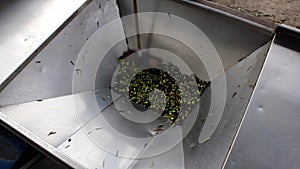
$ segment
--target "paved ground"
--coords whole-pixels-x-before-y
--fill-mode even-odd
[[[236,9],[244,13],[260,18],[269,22],[279,23],[278,24],[282,23],[299,28],[300,30],[300,0],[207,0],[210,1],[215,2],[221,5],[222,5]]]

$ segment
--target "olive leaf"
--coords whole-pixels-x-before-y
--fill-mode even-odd
[[[170,120],[172,124],[181,124],[184,119],[188,116],[193,109],[200,101],[200,97],[204,91],[211,83],[203,80],[202,80],[195,74],[189,76],[182,73],[178,67],[171,63],[161,63],[158,65],[158,69],[152,68],[143,70],[141,64],[139,68],[133,60],[120,60],[120,69],[112,85],[112,90],[124,96],[128,95],[131,101],[147,109],[150,109],[157,112],[162,112],[162,116]],[[165,94],[163,95],[159,94],[151,95],[151,92],[157,89],[160,90]],[[161,104],[161,100],[166,100],[166,105],[164,108]],[[133,74],[138,70],[142,70],[138,73],[132,78]],[[150,103],[150,96],[152,97]]]

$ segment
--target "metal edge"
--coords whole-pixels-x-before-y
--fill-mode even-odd
[[[240,22],[245,23],[254,27],[257,27],[261,29],[270,33],[273,33],[275,28],[276,28],[276,25],[268,25],[267,27],[267,24],[258,23],[258,21],[255,22],[249,19],[251,18],[249,17],[245,19],[246,18],[242,18],[246,16],[246,15],[242,17],[239,16],[242,16],[237,14],[241,12],[232,12],[235,10],[231,10],[228,8],[223,7],[222,10],[220,5],[214,4],[211,2],[202,3],[189,0],[171,0],[179,3],[180,3],[184,5],[188,5],[192,7],[200,7],[209,11],[211,11],[221,15],[226,16],[232,19]]]
[[[277,27],[275,31],[276,35],[275,43],[279,44],[280,45],[296,51],[300,52],[300,29],[295,28],[290,26],[285,25],[281,25]]]
[[[243,116],[240,123],[233,140],[231,144],[230,148],[228,152],[221,168],[221,169],[225,169],[225,167],[226,165],[233,148],[234,145],[241,129],[241,127],[247,114],[250,104],[253,99],[254,94],[256,90],[256,88],[255,88],[252,93]],[[270,47],[269,46],[268,52],[262,67],[258,78],[257,81],[258,84],[260,80],[262,75],[262,71],[263,71],[266,65],[266,63],[268,59],[270,54],[270,50],[272,47],[274,43],[276,36],[273,36],[273,39],[272,39]]]
[[[39,53],[58,35],[78,14],[90,4],[93,0],[86,0],[86,2],[81,5],[71,16],[48,37],[33,53],[29,55],[29,57],[15,70],[14,71],[1,85],[0,83],[0,92],[19,74]]]
[[[35,135],[30,131],[25,128],[16,122],[12,120],[7,116],[1,112],[0,113],[0,124],[10,131],[17,135],[19,137],[24,140],[26,140],[27,143],[35,148],[42,153],[47,157],[52,160],[56,162],[61,166],[67,168],[85,168],[79,164],[74,162],[73,160],[66,156],[61,152],[51,145],[39,137]],[[47,147],[47,150],[46,148],[42,147]]]
[[[280,30],[285,29],[290,31],[288,32],[290,32],[292,36],[297,36],[295,37],[300,38],[300,29],[294,28],[294,27],[283,24],[282,24],[278,26],[276,30],[276,33],[280,33]]]
[[[274,23],[273,22],[269,22],[261,19],[242,12],[233,8],[230,8],[226,6],[215,3],[215,2],[203,0],[191,0],[205,5],[218,9],[239,17],[255,22],[259,24],[267,27],[272,29],[273,31],[279,25]]]

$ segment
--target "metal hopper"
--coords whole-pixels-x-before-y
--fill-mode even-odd
[[[30,34],[27,30],[21,35],[13,31],[15,42],[4,37],[4,41],[15,45],[0,45],[5,55],[13,55],[5,61],[8,66],[3,66],[1,71],[0,116],[2,124],[10,129],[47,156],[67,167],[78,168],[150,168],[195,169],[235,168],[231,162],[234,158],[231,152],[238,151],[233,146],[246,111],[252,110],[248,106],[253,99],[259,77],[263,78],[262,71],[263,65],[268,65],[267,55],[272,53],[271,46],[274,47],[274,31],[270,28],[232,15],[210,7],[189,1],[169,0],[119,0],[95,0],[91,1],[79,1],[63,4],[59,2],[46,2],[54,8],[48,8],[47,13],[39,17],[35,15],[19,24],[29,30],[38,32]],[[134,55],[147,61],[149,56],[156,56],[166,62],[187,66],[187,70],[203,79],[211,81],[211,86],[202,94],[200,102],[186,120],[184,125],[171,127],[157,135],[152,130],[162,121],[148,124],[147,120],[154,117],[135,113],[132,106],[125,105],[128,100],[112,92],[111,83],[118,64],[118,58],[129,49],[135,51]],[[24,8],[22,2],[15,1],[14,3],[6,2],[9,7],[24,10],[17,13],[1,12],[0,18],[11,17],[10,24],[17,24],[15,16],[29,11],[38,5],[44,6],[37,1],[29,1]],[[39,21],[48,19],[52,21],[49,15],[58,10],[63,17],[58,18],[50,27],[39,27]],[[6,30],[6,26],[0,26],[1,30]],[[129,121],[134,119],[139,121]]]

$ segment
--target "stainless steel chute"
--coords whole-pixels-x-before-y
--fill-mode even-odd
[[[272,29],[234,16],[216,9],[189,1],[169,0],[132,0],[92,0],[94,1],[57,2],[47,1],[47,5],[53,6],[49,11],[41,10],[42,15],[37,16],[32,14],[29,19],[19,24],[35,32],[34,34],[27,30],[17,30],[10,32],[15,36],[14,41],[0,34],[5,45],[1,44],[4,59],[0,64],[7,65],[0,69],[1,90],[0,97],[0,113],[1,123],[12,130],[51,158],[70,168],[162,168],[194,169],[236,168],[236,159],[245,161],[248,154],[243,158],[236,157],[234,153],[240,149],[234,146],[243,146],[243,137],[249,133],[246,121],[251,118],[251,107],[257,96],[257,85],[261,86],[266,73],[273,73],[266,70],[271,62],[275,50],[279,50]],[[202,79],[209,79],[214,86],[205,91],[202,97],[197,114],[191,121],[196,121],[187,132],[184,127],[175,127],[170,131],[170,135],[157,145],[151,130],[152,126],[135,127],[135,123],[126,123],[114,105],[121,105],[125,101],[118,97],[113,97],[110,86],[115,68],[118,64],[118,59],[128,48],[134,50],[159,48],[171,52],[180,57],[193,73],[197,73]],[[171,24],[176,17],[181,18],[192,24],[203,33],[207,39],[199,39],[199,44],[193,43],[189,45],[167,36],[152,33],[143,33],[143,27],[146,30],[172,32],[164,29],[164,18],[168,19]],[[205,58],[213,53],[217,54],[223,66],[222,70],[214,72],[213,76],[209,76],[203,62],[196,61],[198,57],[190,46],[196,46]],[[19,19],[14,18],[38,5],[42,8],[44,4],[32,0],[25,5],[20,2],[11,3],[7,2],[8,6],[21,10],[21,13],[0,12],[0,18],[10,18],[10,24],[16,24]],[[220,114],[217,110],[222,103],[215,103],[213,107],[214,112],[209,114],[212,99],[217,96],[219,92],[224,92],[224,108]],[[60,17],[49,27],[45,26],[43,21],[49,19],[56,10],[65,17]],[[109,49],[107,53],[101,53],[110,42],[111,38],[121,39]],[[130,24],[119,19],[135,13],[143,13],[137,17],[129,19]],[[20,51],[14,51],[6,45],[13,42]],[[158,153],[154,156],[148,155],[165,147],[169,147],[162,153]],[[89,59],[98,56],[103,55],[102,63]],[[131,28],[136,28],[141,35],[132,35]],[[111,30],[111,34],[98,34],[103,29]],[[187,30],[182,30],[182,34],[176,31],[178,37],[185,36]],[[112,30],[105,27],[112,22],[115,24]],[[0,31],[5,32],[8,26],[1,26]],[[296,52],[290,52],[294,58],[300,55]],[[154,12],[162,15],[143,16]],[[137,57],[144,56],[143,52],[137,52]],[[128,135],[135,138],[128,141]],[[207,48],[208,43],[214,48]],[[244,118],[245,112],[250,115]],[[211,94],[214,89],[216,96]],[[141,141],[140,138],[150,138]],[[285,30],[290,28],[280,27]],[[179,142],[173,141],[180,138]],[[291,70],[291,73],[299,73]],[[165,59],[171,61],[176,59]],[[242,122],[243,118],[246,127]]]

